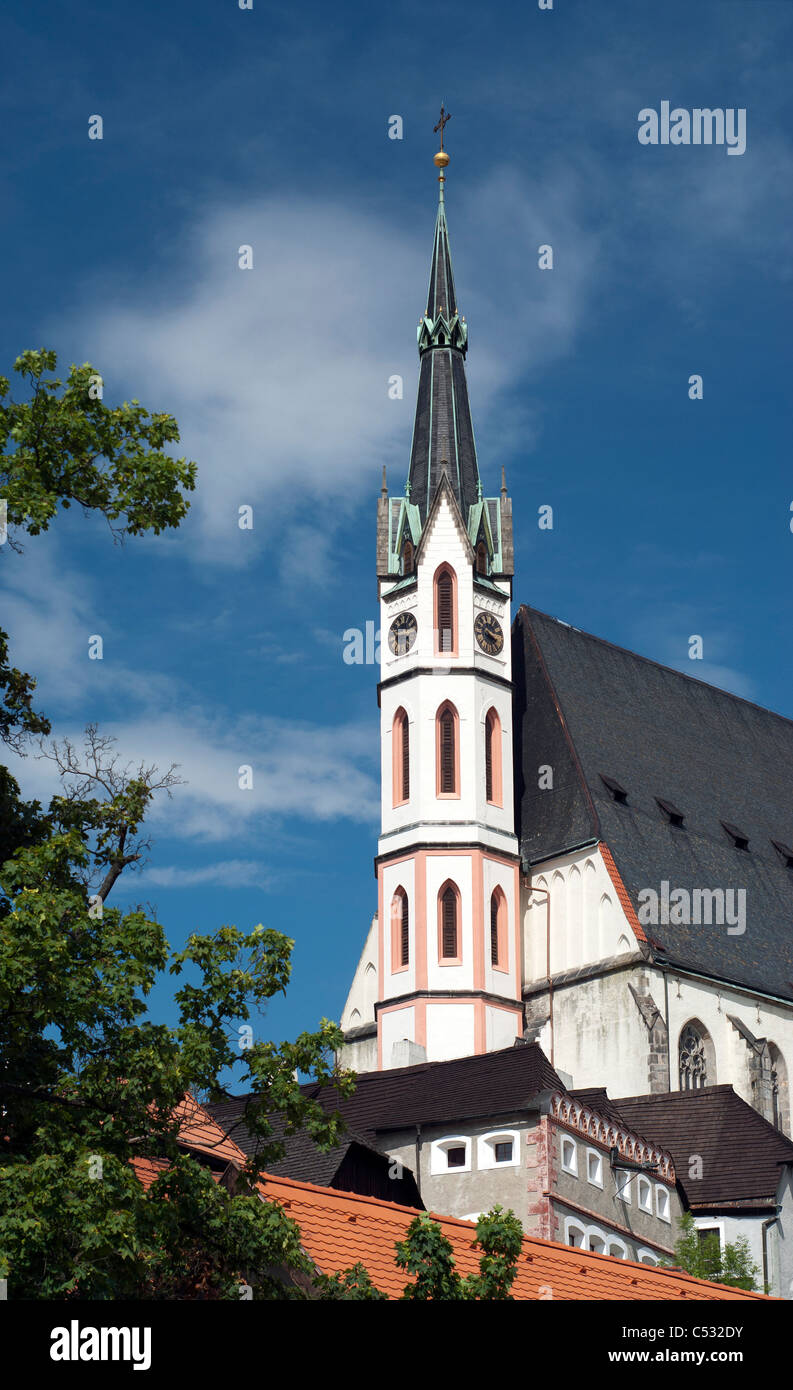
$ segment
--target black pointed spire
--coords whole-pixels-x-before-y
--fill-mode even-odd
[[[467,523],[469,508],[482,496],[464,364],[467,347],[467,326],[458,313],[444,200],[445,169],[450,158],[443,148],[441,131],[441,150],[433,157],[439,172],[439,197],[426,310],[418,326],[418,341],[421,363],[409,476],[411,501],[418,506],[424,522],[442,473],[441,463],[446,460],[448,477]]]

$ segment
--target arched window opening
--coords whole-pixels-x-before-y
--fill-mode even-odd
[[[438,712],[436,719],[437,792],[439,796],[459,796],[459,757],[458,716],[453,706],[447,703]]]
[[[490,907],[490,930],[491,964],[492,968],[506,969],[507,946],[506,917],[506,901],[502,889],[498,888],[491,894]]]
[[[477,546],[476,555],[476,568],[478,573],[485,575],[487,574],[487,548],[484,541],[480,541]]]
[[[403,574],[407,575],[412,573],[414,568],[414,548],[412,542],[408,540],[404,545],[403,554]]]
[[[398,887],[394,894],[391,906],[392,970],[405,969],[409,965],[410,953],[409,907],[407,894],[403,887]]]
[[[454,885],[450,883],[443,887],[439,895],[440,959],[448,961],[459,961],[460,957],[459,946],[459,895]]]
[[[456,653],[456,606],[455,583],[453,571],[447,566],[443,566],[436,574],[435,583],[435,629],[436,653]]]
[[[696,1019],[686,1024],[680,1033],[679,1048],[679,1082],[681,1091],[699,1089],[715,1084],[715,1052],[709,1033]]]
[[[502,745],[500,721],[495,709],[491,709],[486,716],[485,725],[485,765],[486,797],[487,803],[499,806],[503,805],[502,788]]]
[[[405,710],[400,708],[395,715],[392,730],[393,774],[393,805],[397,806],[408,801],[410,796],[410,757],[409,720]]]

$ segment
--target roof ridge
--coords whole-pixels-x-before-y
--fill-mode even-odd
[[[793,725],[793,716],[785,715],[748,699],[733,692],[649,657],[594,634],[527,604],[520,604],[515,615],[515,623],[522,611],[556,623],[608,648],[647,663],[678,677],[719,693],[772,717]]]

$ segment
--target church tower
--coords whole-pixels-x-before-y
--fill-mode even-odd
[[[348,1060],[361,1067],[387,1068],[415,1061],[447,1059],[502,1048],[522,1034],[519,854],[514,830],[510,610],[513,557],[511,504],[503,477],[499,497],[483,497],[464,371],[469,332],[457,306],[444,199],[445,171],[450,158],[443,148],[443,110],[440,151],[433,157],[439,172],[439,197],[426,307],[418,326],[420,373],[409,473],[403,497],[389,498],[384,480],[377,514],[377,563],[381,640],[382,825],[376,862],[378,886],[377,916],[342,1019],[350,1044]]]

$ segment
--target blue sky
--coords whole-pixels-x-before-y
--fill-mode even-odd
[[[16,663],[38,675],[40,702],[61,737],[96,719],[129,759],[178,764],[187,783],[154,813],[151,862],[116,897],[153,902],[175,946],[192,930],[262,921],[296,938],[293,984],[261,1025],[278,1038],[339,1015],[374,907],[379,739],[375,666],[343,663],[343,632],[377,618],[373,521],[383,462],[394,492],[406,478],[418,364],[414,331],[426,289],[436,197],[433,125],[442,99],[449,110],[447,205],[459,303],[470,327],[469,385],[484,488],[496,491],[503,463],[514,502],[517,600],[791,716],[791,363],[793,6],[783,0],[559,1],[546,13],[527,1],[494,10],[474,3],[238,7],[236,0],[101,5],[10,2],[1,23],[6,72],[0,104],[4,133],[2,373],[24,347],[44,345],[102,372],[108,403],[136,396],[150,409],[174,412],[200,481],[189,519],[177,534],[114,546],[103,524],[71,513],[0,566],[2,613]],[[747,149],[639,145],[637,112],[665,100],[678,107],[746,107]],[[19,774],[30,795],[51,791],[48,765],[28,758]],[[554,271],[538,270],[537,247],[554,245]],[[104,661],[88,661],[88,636],[103,635]],[[239,764],[254,766],[253,791],[237,789]],[[703,636],[704,661],[687,660],[689,635]],[[538,530],[538,507],[554,506],[554,531]],[[704,376],[704,400],[688,400],[690,374]],[[237,528],[239,505],[254,506],[253,531]],[[253,245],[254,269],[238,270],[239,245]],[[90,115],[103,115],[104,140],[88,140]],[[388,399],[390,375],[404,376],[404,400]],[[402,115],[404,139],[388,139],[390,115]],[[172,1018],[165,990],[153,1002],[159,1017]]]

